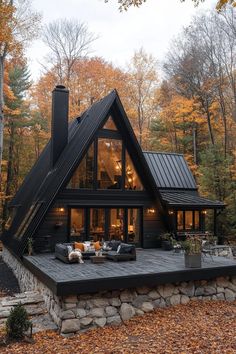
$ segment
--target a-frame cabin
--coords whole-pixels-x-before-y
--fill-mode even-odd
[[[115,90],[101,100],[95,103],[79,117],[75,119],[68,125],[68,91],[62,86],[57,86],[53,92],[52,115],[52,137],[26,178],[10,205],[11,216],[8,223],[8,230],[4,232],[2,238],[4,245],[20,258],[26,252],[28,240],[33,238],[35,252],[53,251],[56,243],[74,240],[97,240],[118,239],[144,248],[157,247],[160,234],[167,231],[179,232],[190,231],[204,231],[204,214],[206,209],[222,209],[224,204],[199,197],[194,179],[182,155],[174,154],[142,152],[118,95]]]

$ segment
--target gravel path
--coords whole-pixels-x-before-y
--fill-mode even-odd
[[[20,291],[19,287],[18,282],[12,271],[3,261],[1,255],[0,256],[0,297],[3,296],[8,295],[12,295],[15,293],[19,293]]]

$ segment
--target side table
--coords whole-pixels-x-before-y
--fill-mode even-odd
[[[92,263],[98,264],[100,263],[104,263],[106,258],[105,256],[98,256],[94,255],[96,256],[91,256],[90,258]]]

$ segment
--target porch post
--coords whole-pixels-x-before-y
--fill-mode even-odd
[[[214,236],[216,236],[218,240],[218,237],[217,230],[218,232],[217,227],[217,209],[214,209],[214,222],[213,220],[214,226],[213,224],[214,228]]]

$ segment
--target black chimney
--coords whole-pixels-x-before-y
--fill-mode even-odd
[[[68,142],[68,117],[69,95],[69,91],[62,85],[57,85],[52,93],[52,111],[51,134],[51,167],[53,167],[64,149]]]

